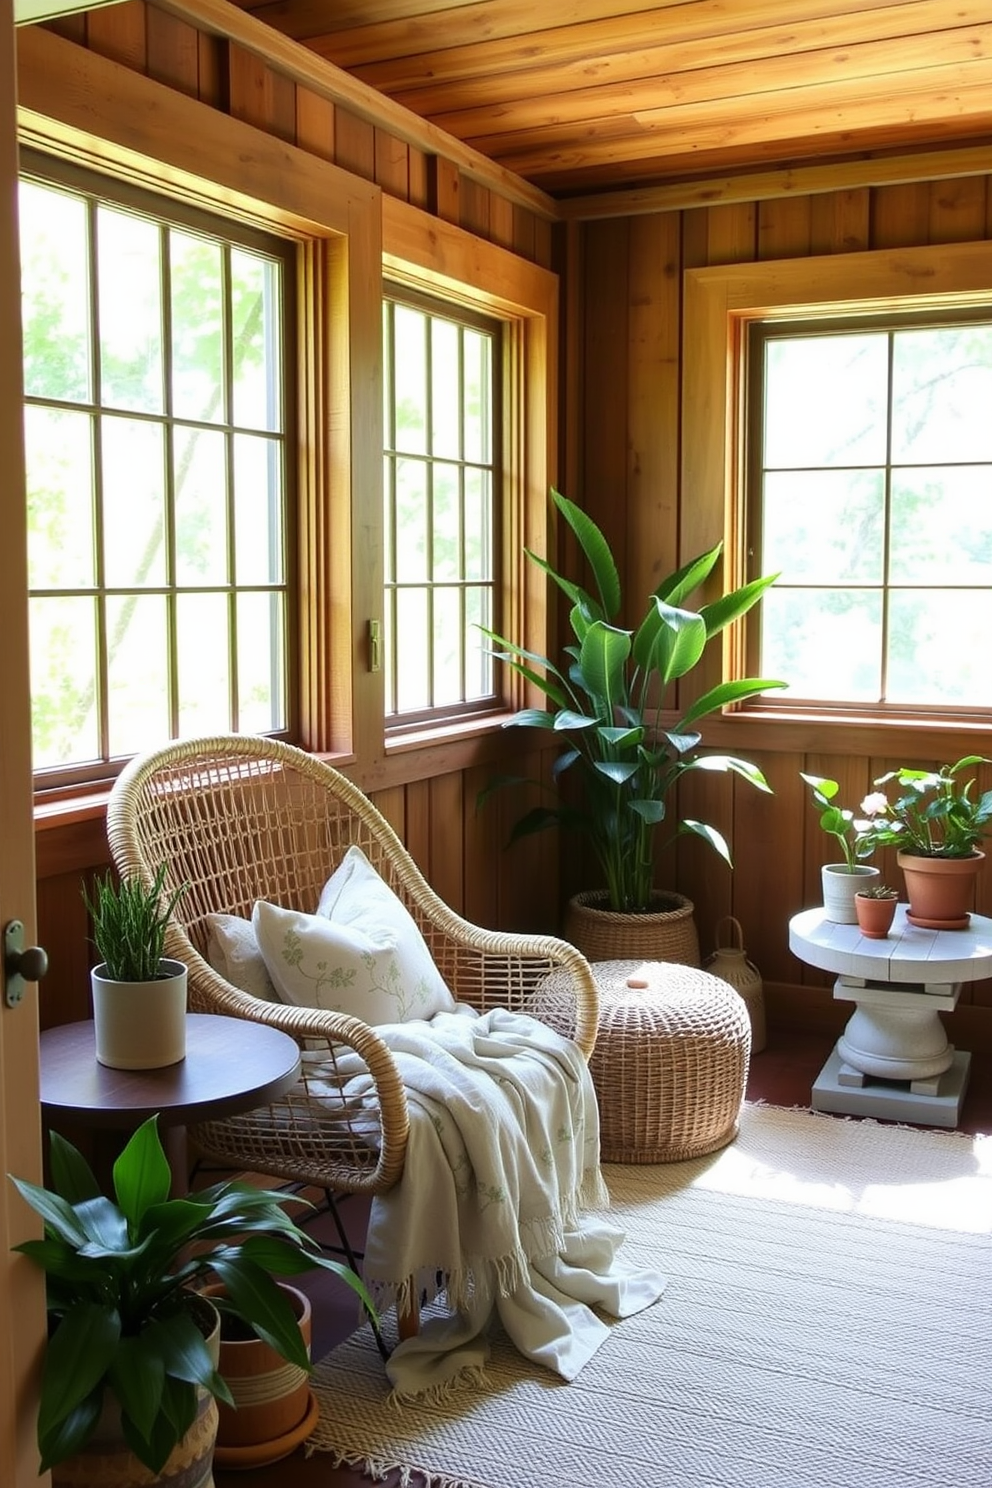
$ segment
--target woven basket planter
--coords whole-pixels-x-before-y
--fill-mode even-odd
[[[692,901],[676,893],[657,890],[652,896],[652,909],[644,912],[621,913],[609,909],[607,891],[588,891],[574,896],[568,903],[562,937],[576,947],[591,962],[614,960],[645,960],[675,963],[695,967],[700,966],[700,951]]]

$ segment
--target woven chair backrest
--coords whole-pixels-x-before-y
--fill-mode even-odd
[[[359,846],[376,869],[415,914],[417,890],[430,892],[390,826],[376,809],[343,775],[311,756],[279,741],[224,736],[170,746],[138,760],[120,777],[108,810],[108,833],[115,862],[122,872],[137,872],[149,883],[161,862],[167,865],[166,888],[187,885],[175,916],[202,955],[206,940],[205,916],[214,912],[250,917],[257,899],[313,913],[325,883],[351,845]]]

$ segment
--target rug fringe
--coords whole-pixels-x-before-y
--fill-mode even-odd
[[[323,1455],[329,1456],[333,1467],[345,1467],[362,1472],[374,1482],[385,1482],[392,1473],[398,1474],[399,1488],[486,1488],[478,1480],[433,1473],[425,1469],[407,1463],[365,1456],[359,1453],[344,1452],[333,1448],[324,1450]],[[317,1449],[310,1440],[306,1444],[305,1456],[310,1457]]]

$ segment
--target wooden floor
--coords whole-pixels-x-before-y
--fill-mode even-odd
[[[808,1106],[811,1086],[832,1047],[831,1037],[791,1032],[771,1037],[765,1050],[752,1058],[747,1094],[749,1100],[784,1106]],[[301,1448],[290,1457],[265,1469],[234,1472],[215,1469],[216,1488],[314,1488],[368,1488],[369,1479],[357,1471],[331,1467],[328,1456],[319,1454],[306,1459]],[[314,1355],[319,1358],[347,1334],[353,1314],[348,1289],[330,1277],[317,1288],[309,1287],[314,1300]],[[958,1129],[972,1133],[992,1133],[992,1055],[973,1055],[970,1080]],[[361,1204],[353,1203],[347,1228],[360,1239],[364,1216]],[[391,1475],[386,1481],[388,1488],[398,1488],[399,1475]]]

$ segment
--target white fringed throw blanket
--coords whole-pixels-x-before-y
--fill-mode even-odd
[[[396,1057],[407,1091],[412,1125],[403,1176],[393,1189],[372,1203],[364,1275],[378,1306],[409,1305],[411,1283],[419,1297],[445,1291],[449,1312],[426,1323],[418,1336],[399,1344],[386,1366],[397,1398],[446,1390],[459,1378],[477,1378],[487,1357],[486,1328],[494,1308],[519,1351],[571,1381],[609,1333],[592,1306],[623,1318],[653,1303],[664,1289],[665,1279],[654,1271],[627,1272],[615,1259],[625,1234],[604,1215],[610,1200],[600,1173],[598,1109],[589,1071],[576,1046],[533,1018],[498,1009],[482,1015],[463,1007],[425,1021],[385,1026],[378,1030]]]

